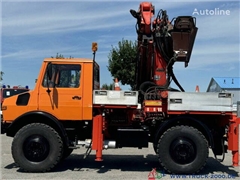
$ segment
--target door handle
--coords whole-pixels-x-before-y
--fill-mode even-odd
[[[74,99],[78,100],[81,100],[81,97],[79,96],[73,96],[72,99],[76,100]]]

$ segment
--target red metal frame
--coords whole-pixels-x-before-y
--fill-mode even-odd
[[[92,141],[92,150],[96,150],[96,157],[95,161],[100,161],[104,160],[102,158],[103,142],[103,117],[102,115],[98,115],[93,118],[93,124]]]
[[[230,119],[230,122],[228,134],[228,149],[232,151],[232,160],[233,166],[239,166],[239,130],[240,118],[233,114],[232,119]]]
[[[144,2],[140,4],[138,13],[140,20],[138,19],[139,30],[138,37],[138,46],[140,53],[140,63],[138,69],[140,73],[136,83],[139,87],[139,85],[146,81],[150,81],[155,83],[156,85],[164,87],[168,82],[167,75],[167,64],[158,49],[154,47],[153,43],[153,39],[151,39],[152,31],[153,33],[156,29],[151,29],[151,21],[154,14],[154,8],[151,3]],[[165,113],[168,115],[180,115],[184,114],[201,115],[208,115],[223,116],[219,118],[219,125],[225,126],[229,124],[228,139],[228,149],[232,151],[232,160],[233,166],[239,166],[239,129],[240,119],[236,115],[231,112],[197,111],[167,111],[167,100],[168,92],[165,90],[160,90],[159,92],[162,98],[161,100],[144,101],[142,109],[143,111],[143,115],[141,118],[143,121],[147,113],[156,113],[160,112]],[[96,151],[96,161],[102,161],[102,156],[103,142],[104,136],[103,134],[107,132],[107,127],[105,117],[101,115],[96,115],[93,120],[93,136],[92,149]],[[137,115],[137,106],[117,105],[93,105],[93,107],[100,110],[101,113],[103,109],[129,109],[133,111],[128,115],[133,117]],[[155,19],[153,23],[155,27],[161,23],[162,19]],[[165,21],[162,23],[170,23]]]
[[[232,112],[219,112],[215,111],[217,112],[213,111],[168,111],[167,113],[170,115],[174,115],[189,114],[204,115],[226,115],[231,116],[232,114]]]

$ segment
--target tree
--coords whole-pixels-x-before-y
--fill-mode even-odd
[[[65,59],[65,58],[62,54],[58,54],[58,52],[55,57],[57,59]],[[74,57],[70,56],[69,59],[72,59]],[[54,58],[52,55],[51,58]]]
[[[55,58],[58,59],[64,59],[64,56],[61,54],[59,54],[57,53]],[[53,57],[52,56],[52,58],[53,58]]]
[[[112,49],[109,54],[108,59],[108,69],[111,73],[111,74],[114,78],[118,78],[119,81],[121,81],[121,84],[126,85],[124,84],[130,85],[132,89],[133,88],[135,84],[135,62],[137,54],[137,42],[133,42],[128,40],[121,39],[123,40],[118,42],[118,47],[112,47]]]
[[[104,90],[113,90],[113,84],[109,84],[109,85],[105,83],[105,84],[102,85],[101,89]]]

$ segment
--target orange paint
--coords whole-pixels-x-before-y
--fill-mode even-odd
[[[3,105],[7,106],[7,110],[3,111],[4,121],[13,121],[20,116],[28,112],[33,111],[41,111],[49,113],[55,117],[60,120],[92,120],[92,112],[93,104],[92,106],[93,76],[93,60],[80,58],[64,59],[59,59],[49,58],[44,60],[41,68],[39,73],[38,80],[36,83],[35,90],[29,91],[30,97],[27,105],[22,106],[16,106],[16,103],[18,96],[14,96],[5,100]],[[47,92],[48,88],[44,84],[44,76],[46,72],[47,66],[50,62],[54,65],[75,65],[80,66],[80,81],[78,87],[70,88],[72,87],[53,87],[49,86],[50,93]],[[53,81],[55,76],[55,84],[59,81],[60,77],[61,70],[59,70],[51,76]],[[98,64],[96,67],[99,68]]]

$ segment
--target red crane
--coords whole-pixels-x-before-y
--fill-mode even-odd
[[[170,22],[166,10],[160,10],[157,15],[155,19],[152,20],[155,12],[154,7],[151,3],[147,2],[142,2],[137,12],[134,10],[130,10],[130,14],[137,19],[136,29],[138,37],[138,55],[136,65],[136,89],[145,92],[149,92],[157,89],[161,91],[172,90],[169,85],[172,79],[180,89],[182,91],[184,91],[180,84],[178,82],[173,72],[173,65],[176,61],[180,61],[185,62],[185,66],[186,68],[190,59],[192,49],[197,31],[196,22],[194,17],[188,16],[180,16],[174,19]],[[173,20],[175,22],[172,24]]]

